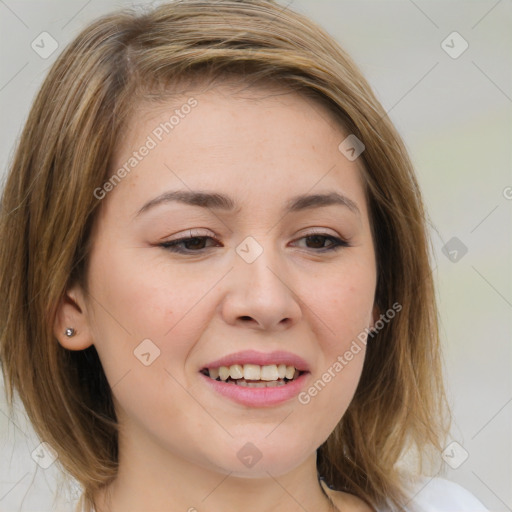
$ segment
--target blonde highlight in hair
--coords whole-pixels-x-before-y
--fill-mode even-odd
[[[292,88],[327,106],[347,132],[355,135],[366,145],[360,161],[368,200],[377,261],[376,305],[382,313],[398,302],[403,309],[368,342],[365,364],[355,396],[339,424],[317,452],[317,471],[336,489],[355,494],[373,506],[400,510],[407,499],[405,477],[399,466],[404,455],[414,449],[421,467],[442,449],[449,418],[442,378],[437,313],[431,271],[427,220],[418,185],[405,146],[370,87],[350,58],[327,33],[303,16],[268,0],[222,0],[215,2],[189,0],[165,4],[146,12],[122,11],[100,18],[80,33],[55,62],[32,107],[11,166],[1,203],[0,245],[0,356],[10,401],[16,389],[39,436],[54,447],[65,470],[82,484],[91,503],[96,492],[115,478],[118,464],[117,425],[111,391],[94,347],[74,353],[61,347],[52,330],[57,309],[71,283],[79,283],[87,291],[87,263],[94,226],[101,202],[92,193],[112,175],[111,164],[115,147],[138,101],[159,101],[177,91],[177,85],[235,79],[248,86],[271,84]]]

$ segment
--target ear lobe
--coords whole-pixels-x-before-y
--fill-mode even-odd
[[[86,307],[82,292],[78,286],[68,289],[65,295],[60,301],[57,310],[54,325],[54,335],[62,346],[69,350],[82,350],[87,348],[93,344],[87,313]],[[66,330],[71,328],[75,333],[70,336],[66,334]]]

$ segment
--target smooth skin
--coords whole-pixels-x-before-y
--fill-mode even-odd
[[[192,96],[198,103],[133,169],[104,199],[94,230],[88,277],[89,293],[73,285],[61,305],[54,330],[63,346],[76,351],[95,344],[113,393],[120,426],[119,477],[98,496],[99,512],[182,511],[214,512],[331,511],[317,479],[316,449],[325,441],[347,409],[357,387],[364,361],[365,347],[306,404],[295,398],[271,407],[247,407],[213,392],[199,372],[211,361],[240,350],[251,349],[266,352],[285,350],[301,356],[310,365],[305,390],[327,371],[359,335],[375,321],[376,260],[359,160],[351,162],[337,148],[347,135],[325,107],[292,91],[257,87],[238,92],[224,82],[208,90],[198,89],[155,106],[139,105],[119,143],[112,172],[124,165],[161,123]],[[169,191],[201,191],[228,195],[236,205],[231,211],[167,201],[138,212],[150,201]],[[347,197],[358,209],[335,203],[284,213],[288,201],[297,195],[326,194],[334,192]],[[372,511],[362,500],[346,493],[327,491],[341,511]],[[244,260],[235,249],[249,236],[264,250],[251,264]],[[144,339],[150,341],[161,352],[147,367],[133,354]],[[251,468],[242,463],[236,454],[250,441],[262,456]],[[179,245],[186,254],[174,252],[161,244],[184,237],[193,238]],[[67,326],[75,327],[77,335],[67,340],[63,334]],[[347,242],[332,250],[335,239]]]

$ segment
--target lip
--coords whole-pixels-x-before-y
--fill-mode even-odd
[[[294,366],[298,371],[309,372],[309,367],[306,361],[298,355],[283,351],[274,351],[269,353],[265,353],[252,350],[246,350],[231,354],[206,364],[200,370],[207,368],[217,368],[221,366],[230,366],[236,364],[257,364],[261,366],[265,365],[280,364],[285,364],[289,366]]]
[[[306,381],[310,373],[305,371],[297,378],[282,386],[277,387],[257,388],[244,387],[234,384],[215,380],[201,373],[200,374],[201,378],[205,379],[206,384],[210,386],[214,391],[235,402],[250,407],[269,407],[281,404],[296,397],[305,386]]]

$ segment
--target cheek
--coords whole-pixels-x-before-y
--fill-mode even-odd
[[[352,341],[365,332],[371,324],[376,282],[376,277],[372,266],[360,263],[348,266],[325,276],[322,283],[317,283],[317,292],[309,295],[309,301],[311,308],[323,322],[316,321],[317,325],[323,325],[324,341],[327,345],[327,352],[331,354],[346,350]]]
[[[310,412],[310,420],[315,422],[315,428],[327,437],[343,415],[350,404],[360,379],[365,358],[367,329],[370,325],[374,301],[376,278],[372,260],[369,256],[367,261],[361,257],[358,262],[348,258],[336,270],[316,275],[314,279],[315,285],[310,282],[304,289],[315,290],[306,294],[304,299],[308,306],[310,322],[315,327],[316,337],[321,348],[322,357],[318,364],[314,377],[299,398],[300,405]],[[314,419],[317,411],[323,411],[318,420]]]
[[[91,280],[93,293],[100,304],[110,317],[110,321],[115,320],[132,338],[151,337],[161,338],[188,314],[206,293],[214,280],[207,276],[200,281],[187,273],[177,272],[170,266],[143,253],[156,249],[138,249],[119,254],[104,252],[105,256],[98,255],[97,259],[111,264],[96,265],[97,270]]]
[[[189,271],[177,271],[161,258],[149,258],[148,249],[135,249],[117,253],[112,247],[95,254],[91,261],[90,287],[93,307],[93,323],[95,343],[107,376],[111,384],[121,375],[127,372],[144,368],[136,358],[139,351],[147,345],[153,358],[153,353],[158,356],[149,368],[169,369],[183,382],[183,363],[194,343],[200,336],[211,313],[207,311],[208,301],[203,300],[218,280],[218,276],[210,272],[201,274],[201,278]],[[150,381],[157,372],[151,372]]]
[[[95,334],[95,345],[118,407],[134,417],[148,417],[157,422],[165,420],[166,424],[180,416],[183,404],[193,406],[191,400],[182,387],[186,380],[183,364],[194,341],[199,337],[206,314],[200,299],[212,287],[211,277],[201,281],[180,273],[172,272],[170,266],[160,262],[142,261],[140,257],[145,250],[140,249],[117,254],[111,249],[95,255],[95,260],[91,259],[91,268],[95,268],[89,279],[93,309],[93,326]],[[173,396],[182,407],[156,407],[165,396]]]

